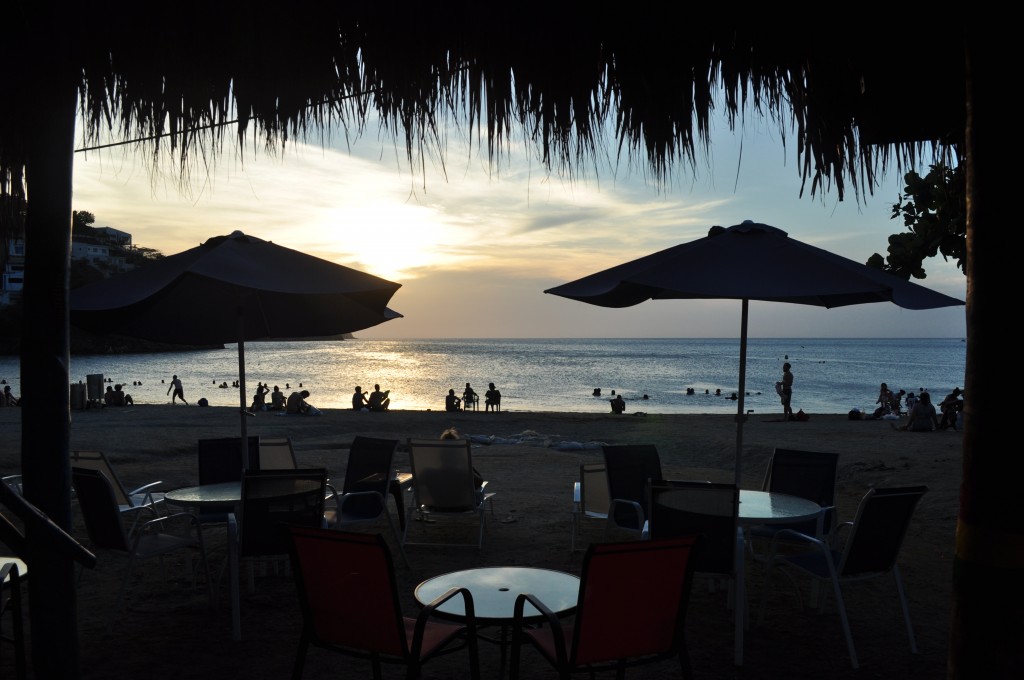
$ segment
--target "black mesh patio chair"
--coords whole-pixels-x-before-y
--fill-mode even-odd
[[[854,521],[841,523],[828,541],[790,530],[780,531],[772,540],[765,566],[764,593],[757,622],[764,622],[767,602],[772,594],[772,578],[776,568],[794,569],[819,581],[831,583],[852,667],[859,667],[842,592],[842,584],[892,575],[901,608],[912,654],[918,651],[897,559],[916,506],[928,488],[924,486],[872,489],[862,498]],[[778,554],[779,542],[788,540],[803,542],[807,550],[797,553]],[[828,589],[823,589],[818,604],[819,613],[823,611],[827,601]]]
[[[608,515],[609,523],[618,528],[636,532],[643,532],[647,517],[647,506],[648,500],[647,485],[649,480],[659,480],[663,478],[659,454],[655,446],[648,444],[638,445],[604,445],[603,449],[609,494],[609,504]]]

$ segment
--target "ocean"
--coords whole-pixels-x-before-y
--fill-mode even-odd
[[[449,388],[461,396],[467,381],[481,397],[492,381],[502,394],[502,410],[557,412],[610,412],[608,401],[614,393],[624,395],[628,413],[735,414],[738,405],[728,397],[738,390],[739,338],[713,339],[472,339],[285,341],[248,342],[245,346],[248,404],[259,380],[288,393],[301,388],[310,391],[309,403],[320,408],[348,408],[356,384],[368,393],[376,382],[390,392],[391,409],[442,410]],[[896,339],[770,339],[748,340],[745,409],[758,414],[782,413],[774,383],[781,379],[783,362],[790,361],[794,375],[793,408],[812,414],[844,414],[854,408],[873,410],[881,381],[896,391],[928,390],[936,401],[964,383],[966,343],[960,338]],[[171,400],[166,393],[173,373],[182,378],[186,399],[191,403],[204,396],[212,406],[238,406],[238,389],[229,386],[238,378],[237,346],[228,344],[221,350],[121,355],[72,355],[70,381],[86,383],[90,373],[121,384],[138,404],[166,404]],[[17,357],[0,357],[0,377],[20,396],[20,365]]]

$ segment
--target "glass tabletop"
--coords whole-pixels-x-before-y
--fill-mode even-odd
[[[185,487],[165,492],[165,500],[173,504],[196,506],[211,505],[226,505],[239,503],[241,498],[241,481]]]
[[[774,492],[747,490],[740,489],[739,502],[739,523],[744,524],[764,524],[797,522],[816,518],[821,510],[820,506],[812,501],[795,496]]]
[[[425,580],[416,587],[414,595],[421,607],[453,587],[467,587],[472,594],[477,623],[510,623],[513,619],[515,599],[522,593],[530,593],[536,596],[558,616],[566,616],[574,612],[578,600],[580,579],[575,575],[554,570],[526,567],[485,567],[452,572]],[[462,597],[454,597],[435,611],[440,615],[458,619],[465,616]],[[540,612],[527,603],[524,612],[528,620],[540,617]]]

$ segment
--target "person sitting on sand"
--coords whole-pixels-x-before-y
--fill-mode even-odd
[[[319,415],[320,411],[306,402],[305,400],[310,394],[308,390],[303,390],[299,392],[294,392],[287,398],[286,413],[291,414],[314,415]]]
[[[454,389],[449,389],[448,394],[445,400],[445,410],[449,412],[456,412],[461,410],[461,399],[455,395]]]
[[[938,429],[939,425],[938,418],[934,407],[931,402],[930,395],[923,391],[910,411],[907,424],[899,427],[896,429],[915,432],[930,432]]]
[[[361,386],[356,386],[352,399],[352,409],[356,411],[360,411],[367,406],[367,396],[362,391]]]
[[[626,406],[625,402],[621,395],[617,395],[614,399],[609,400],[611,408],[612,413],[619,414],[625,413]]]
[[[367,405],[370,411],[385,411],[389,408],[390,400],[388,396],[390,391],[381,391],[379,384],[374,384],[374,391],[368,396]]]
[[[942,415],[938,428],[944,430],[950,427],[957,431],[957,425],[956,425],[958,413],[963,409],[963,402],[959,395],[963,394],[958,386],[952,392],[947,395],[939,405],[939,409]]]
[[[271,403],[270,410],[281,411],[286,409],[286,399],[283,392],[280,391],[279,387],[275,385],[271,394]]]
[[[132,397],[124,392],[122,384],[115,384],[113,392],[112,405],[117,406],[132,406],[134,403]]]
[[[257,390],[254,395],[252,404],[250,408],[251,412],[266,410],[265,403],[266,394],[271,390],[268,386],[258,382]]]
[[[104,394],[104,404],[107,406],[114,406],[114,394],[112,386],[108,385]]]
[[[884,381],[880,386],[880,391],[876,403],[878,406],[872,414],[871,419],[878,419],[891,412],[893,394]]]

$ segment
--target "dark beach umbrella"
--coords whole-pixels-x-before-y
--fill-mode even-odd
[[[247,441],[244,342],[250,340],[338,335],[368,328],[401,316],[386,305],[401,285],[236,231],[229,235],[210,238],[199,246],[126,273],[77,288],[71,292],[71,324],[96,332],[111,333],[177,344],[238,343],[242,442]]]
[[[959,300],[791,238],[782,230],[768,225],[746,221],[728,228],[712,227],[707,237],[681,244],[550,289],[544,292],[600,306],[618,308],[632,306],[649,299],[738,299],[742,301],[736,447],[735,484],[740,485],[743,432],[748,309],[750,300],[794,303],[830,308],[887,301],[909,309],[927,309],[965,304]]]

